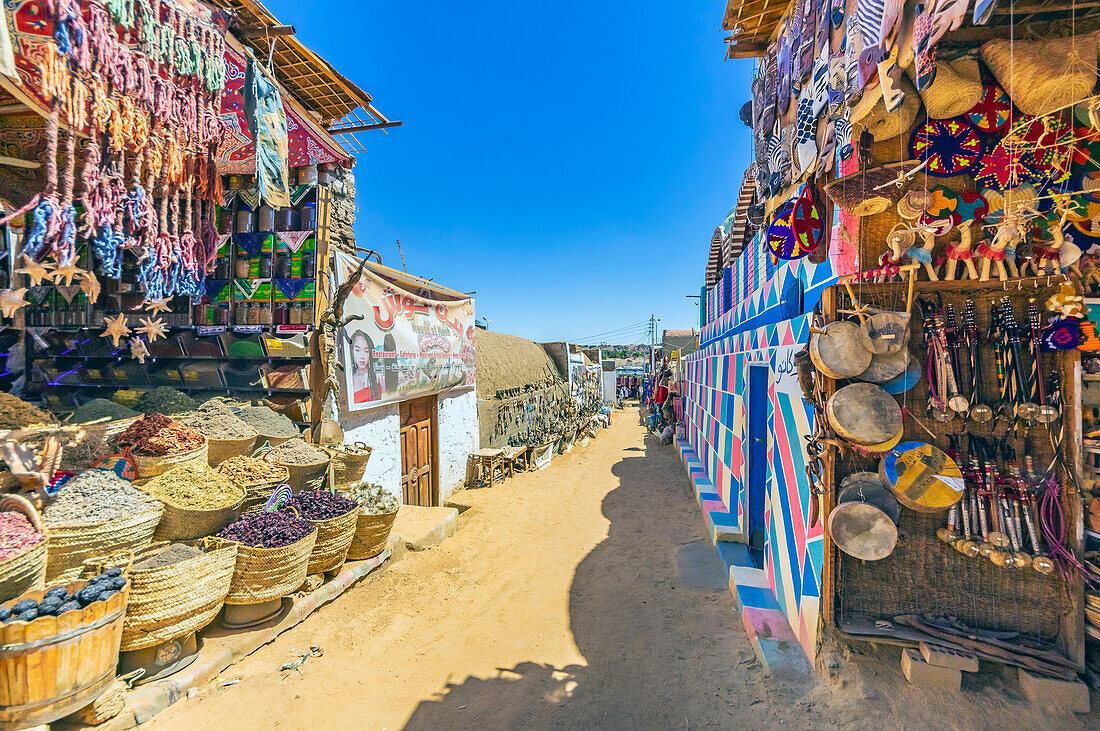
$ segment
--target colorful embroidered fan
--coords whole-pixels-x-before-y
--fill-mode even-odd
[[[785,259],[796,259],[808,252],[798,253],[799,246],[792,225],[792,220],[795,202],[792,200],[785,203],[781,210],[777,213],[767,231],[767,243],[769,250],[774,256]]]
[[[819,246],[825,235],[825,224],[823,211],[814,194],[811,186],[805,185],[795,203],[791,218],[791,226],[795,240],[795,253],[791,256],[785,256],[780,252],[775,252],[778,258],[795,259],[815,251]]]
[[[982,133],[994,133],[1003,131],[1009,124],[1012,113],[1012,103],[1006,91],[999,85],[994,82],[987,81],[983,86],[983,92],[980,100],[966,115],[971,124]]]
[[[930,175],[941,177],[950,177],[975,170],[982,158],[983,143],[978,131],[963,118],[957,117],[943,120],[930,119],[916,127],[911,137],[909,149],[910,156],[928,163],[924,170]]]

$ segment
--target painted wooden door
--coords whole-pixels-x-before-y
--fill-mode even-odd
[[[430,397],[401,403],[401,429],[400,434],[402,469],[402,484],[404,504],[433,507],[438,504],[435,476],[436,426],[436,397]]]
[[[764,568],[765,539],[767,528],[764,518],[767,489],[767,404],[770,371],[768,365],[748,365],[748,394],[747,417],[748,455],[748,476],[746,488],[747,516],[746,536],[751,558],[758,568]]]

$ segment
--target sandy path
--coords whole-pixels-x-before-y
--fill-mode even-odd
[[[927,696],[905,684],[895,650],[843,664],[845,674],[795,687],[762,675],[738,619],[675,451],[645,436],[630,408],[598,440],[559,459],[545,472],[519,476],[496,488],[458,493],[456,502],[472,507],[461,516],[459,534],[433,550],[413,554],[358,586],[296,628],[226,672],[222,680],[241,678],[235,686],[208,685],[196,698],[177,704],[149,724],[154,731],[184,730],[446,728],[690,728],[774,725],[882,728],[884,712],[893,715],[890,725],[901,728],[1010,726],[1034,728],[1051,721],[1009,691],[1000,677],[967,678],[966,692],[956,697]],[[299,673],[278,671],[296,648],[323,645],[325,656],[308,661]],[[1061,717],[1060,727],[1082,726],[1083,719]]]

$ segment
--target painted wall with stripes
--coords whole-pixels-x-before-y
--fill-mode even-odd
[[[806,472],[805,437],[813,431],[813,405],[803,401],[793,357],[808,343],[811,314],[823,291],[837,282],[836,272],[852,270],[854,255],[848,246],[836,245],[825,263],[816,266],[805,259],[771,266],[771,262],[761,261],[759,245],[747,250],[737,261],[744,276],[735,277],[735,295],[730,307],[706,324],[701,337],[702,350],[687,358],[684,379],[685,435],[731,514],[736,515],[740,532],[745,533],[748,436],[746,432],[748,395],[748,368],[755,363],[768,366],[765,521],[766,528],[764,569],[778,601],[808,657],[815,657],[820,604],[824,533],[822,523],[812,515],[810,488]]]

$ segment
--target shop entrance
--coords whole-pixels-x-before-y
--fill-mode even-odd
[[[435,396],[401,402],[400,407],[401,428],[400,432],[403,503],[411,505],[430,507],[439,505],[436,475],[437,430],[437,400]]]
[[[757,568],[763,568],[766,528],[764,517],[767,491],[767,399],[770,370],[768,364],[753,364],[748,367],[747,432],[748,440],[746,500],[746,522],[745,533],[750,555]]]

